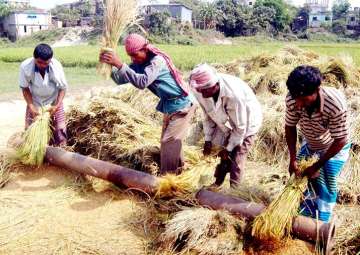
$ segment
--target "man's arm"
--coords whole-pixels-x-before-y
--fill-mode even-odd
[[[122,63],[119,57],[115,53],[111,52],[100,53],[100,61],[111,65],[117,68],[112,71],[111,77],[117,84],[122,85],[120,84],[130,83],[139,89],[145,89],[155,81],[159,75],[160,72],[164,65],[164,60],[160,59],[161,58],[156,57],[152,59],[150,65],[146,67],[143,74],[137,73],[133,70],[127,65]]]
[[[297,135],[297,130],[296,126],[289,126],[285,125],[285,132],[286,140],[290,157],[290,161],[296,161],[296,153]]]
[[[54,105],[51,106],[48,111],[49,111],[51,115],[54,115],[61,105],[65,96],[65,90],[63,89],[61,89],[58,94],[57,98]]]
[[[37,109],[33,103],[32,96],[30,89],[28,87],[26,88],[22,88],[22,90],[23,96],[29,109],[32,116],[33,117],[37,116],[39,113]]]
[[[230,152],[237,146],[242,144],[244,139],[245,134],[248,123],[248,116],[245,103],[241,100],[237,100],[236,102],[234,101],[229,101],[226,107],[227,112],[232,129],[229,137],[227,146],[226,147],[227,151]]]
[[[316,177],[316,173],[320,170],[321,166],[322,168],[326,162],[333,157],[342,150],[342,149],[346,144],[348,139],[344,138],[339,138],[341,139],[335,139],[333,143],[332,143],[330,147],[323,156],[321,156],[319,160],[311,166],[304,170],[303,175],[304,176],[312,177],[312,176]]]
[[[299,174],[299,170],[297,166],[296,159],[296,155],[297,135],[297,130],[296,126],[291,126],[285,125],[285,132],[286,140],[288,148],[290,158],[289,169],[290,174],[295,173],[295,174]]]

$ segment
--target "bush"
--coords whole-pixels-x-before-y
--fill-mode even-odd
[[[340,19],[342,20],[334,20],[332,24],[332,32],[338,35],[344,35],[346,33],[347,29],[346,24],[346,20]]]
[[[155,35],[164,36],[169,36],[172,31],[172,27],[171,23],[170,14],[167,12],[160,12],[156,13],[153,13],[149,15],[148,20],[148,26],[149,32]]]

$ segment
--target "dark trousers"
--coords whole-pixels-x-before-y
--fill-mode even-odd
[[[245,164],[248,153],[255,140],[255,134],[250,136],[246,137],[241,145],[236,147],[230,154],[229,159],[225,160],[221,160],[221,162],[217,165],[214,176],[216,179],[215,184],[219,186],[224,182],[227,173],[230,173],[230,183],[231,187],[235,187],[240,184],[244,174],[245,169]]]

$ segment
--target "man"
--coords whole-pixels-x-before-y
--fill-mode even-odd
[[[216,168],[215,175],[216,180],[212,187],[219,187],[224,181],[226,174],[230,172],[230,185],[235,188],[240,183],[244,173],[244,168],[247,154],[255,139],[255,136],[261,126],[262,118],[262,112],[261,107],[255,95],[249,86],[239,78],[230,75],[218,73],[210,66],[206,64],[201,64],[192,71],[190,77],[190,85],[196,90],[195,94],[201,107],[202,107],[205,117],[203,123],[205,136],[204,155],[209,155],[214,144],[223,147],[220,152],[221,162]]]
[[[25,120],[25,130],[29,127],[39,113],[40,107],[47,107],[52,117],[53,137],[50,144],[57,145],[66,145],[66,130],[65,115],[63,105],[63,101],[67,87],[67,83],[65,77],[62,65],[53,56],[53,52],[50,46],[46,44],[40,44],[34,49],[33,57],[25,60],[20,67],[20,87],[27,105]]]
[[[286,98],[286,138],[290,155],[289,173],[298,175],[307,176],[309,179],[309,187],[305,194],[305,199],[300,208],[302,214],[328,222],[330,220],[332,212],[336,202],[337,194],[337,178],[340,172],[349,156],[350,143],[348,143],[349,127],[347,117],[347,107],[346,100],[343,94],[335,88],[327,87],[321,87],[322,76],[318,68],[310,66],[298,66],[289,76],[287,82],[287,86],[289,93]],[[302,158],[308,157],[315,154],[319,156],[319,160],[300,174],[296,161]],[[297,124],[299,124],[300,130],[305,141],[296,157],[297,132]]]
[[[111,76],[115,83],[119,85],[130,83],[135,87],[141,90],[148,89],[160,99],[156,109],[163,114],[163,123],[160,144],[160,156],[161,160],[160,167],[160,172],[162,176],[168,173],[179,174],[182,172],[184,164],[184,158],[182,145],[195,110],[191,95],[189,95],[189,86],[182,79],[180,74],[167,54],[148,42],[149,41],[139,34],[130,34],[125,39],[125,49],[132,62],[130,65],[125,64],[114,52],[104,52],[100,53],[99,60],[114,67]]]

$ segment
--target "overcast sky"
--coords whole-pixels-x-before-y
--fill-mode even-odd
[[[58,4],[60,4],[74,2],[74,0],[31,0],[31,2],[32,6],[36,6],[36,7],[44,9],[48,9],[53,7]],[[350,0],[350,2],[352,5],[352,7],[360,7],[360,0]],[[306,1],[304,0],[292,0],[293,4],[297,5],[301,5]],[[330,2],[333,1],[337,1],[335,0],[330,0]]]

